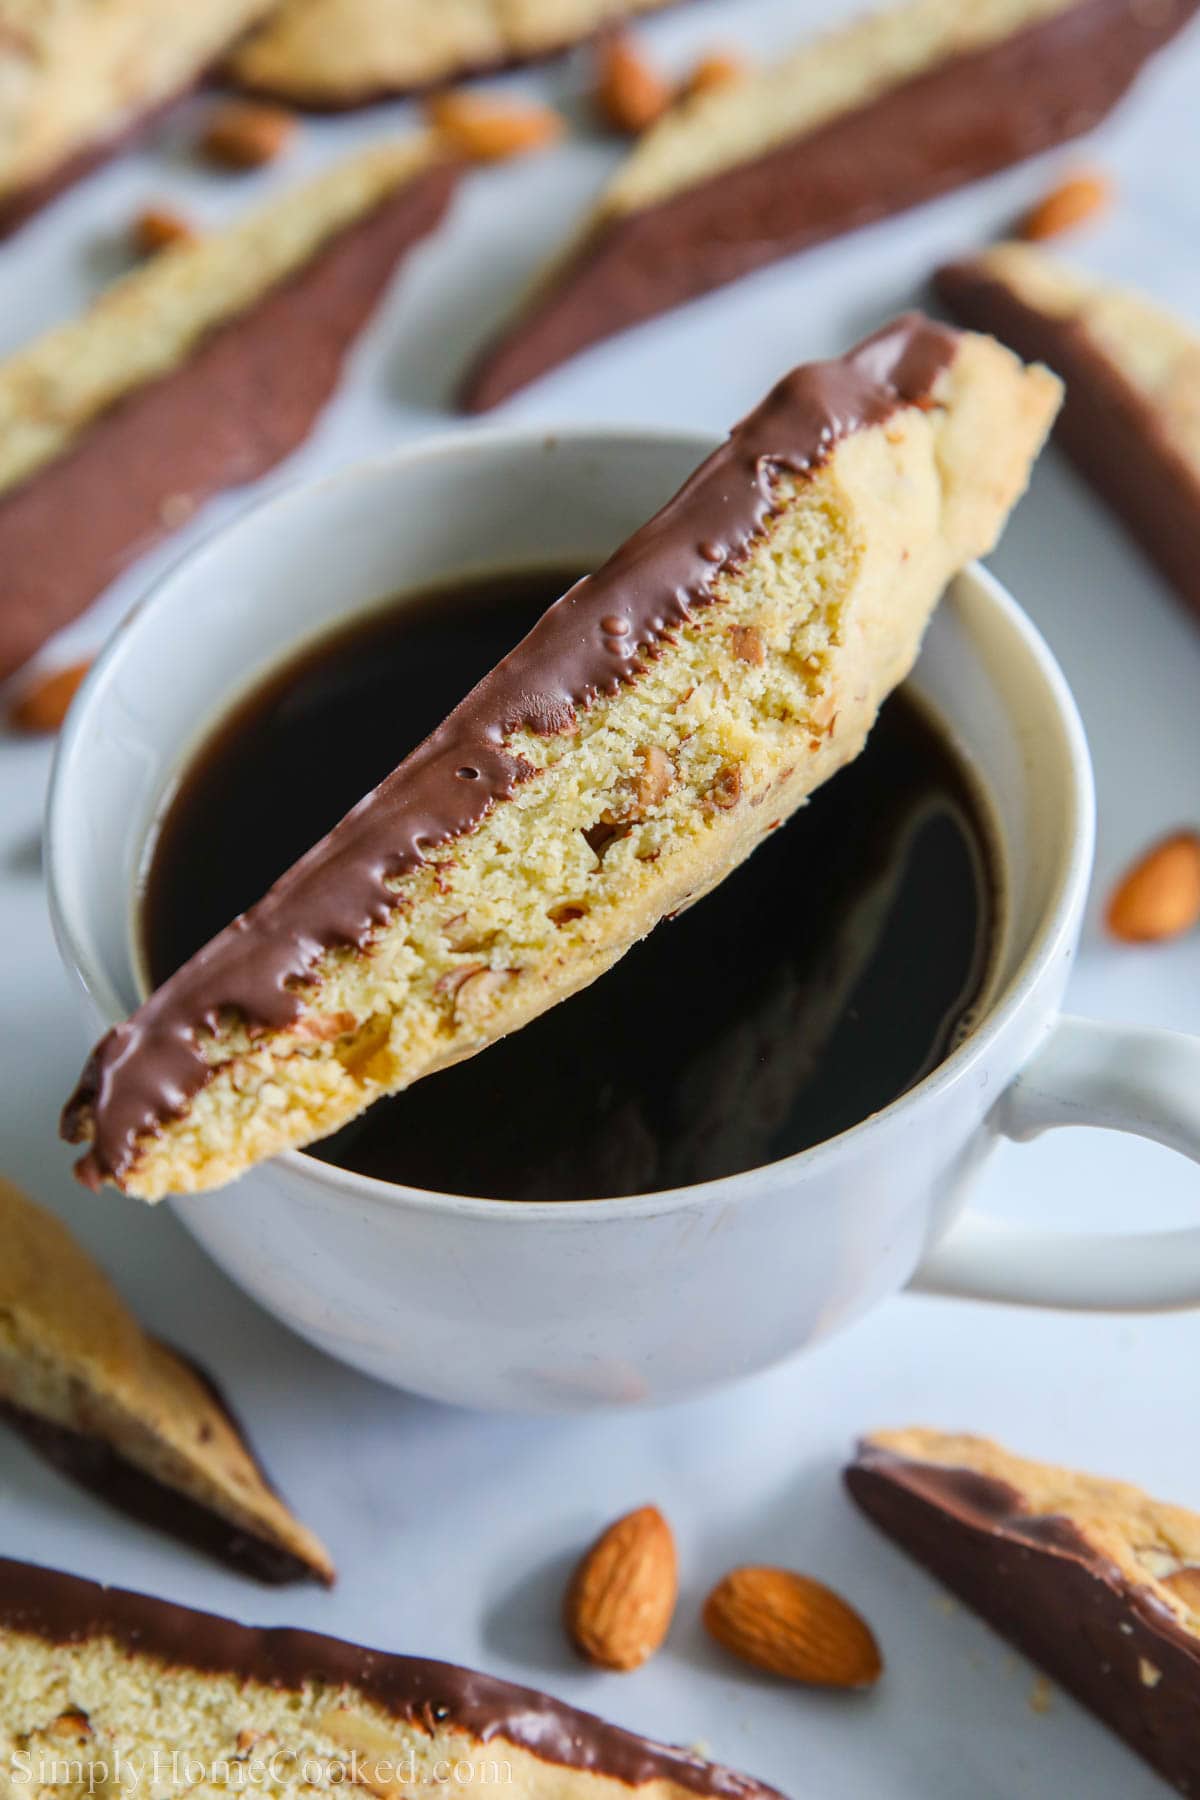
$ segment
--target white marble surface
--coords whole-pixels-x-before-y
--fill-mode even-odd
[[[1193,1389],[1200,1318],[1071,1317],[903,1298],[803,1362],[677,1411],[530,1422],[458,1414],[406,1399],[323,1360],[261,1314],[210,1266],[167,1211],[80,1193],[55,1135],[55,1115],[84,1049],[75,1004],[53,950],[38,869],[39,812],[50,753],[42,745],[0,740],[0,1136],[3,1168],[70,1219],[148,1321],[209,1363],[227,1385],[282,1486],[331,1545],[343,1573],[336,1593],[258,1590],[102,1511],[6,1438],[0,1441],[0,1549],[260,1621],[296,1623],[471,1663],[552,1689],[647,1732],[706,1745],[800,1799],[888,1795],[888,1800],[1150,1800],[1162,1786],[1065,1697],[1032,1711],[1033,1672],[874,1535],[840,1497],[837,1467],[859,1429],[914,1419],[993,1432],[1029,1452],[1131,1476],[1168,1496],[1200,1506]],[[831,351],[915,297],[932,262],[995,231],[1063,166],[1086,158],[1116,172],[1121,205],[1073,248],[1085,263],[1141,282],[1200,320],[1200,107],[1200,30],[1192,30],[1092,142],[770,271],[597,351],[512,404],[509,416],[549,422],[608,419],[723,427],[794,360]],[[1076,688],[1095,752],[1101,813],[1097,891],[1150,836],[1200,815],[1200,633],[1055,455],[1048,457],[993,563],[1049,636]],[[615,154],[596,138],[578,137],[562,155],[473,177],[448,227],[394,291],[321,428],[279,480],[449,426],[449,381],[541,248],[555,241]],[[288,168],[240,180],[188,167],[186,117],[159,147],[109,168],[0,251],[0,352],[72,309],[114,268],[114,243],[138,202],[163,196],[207,219],[409,115],[402,106],[310,126]],[[877,1625],[890,1666],[878,1694],[866,1700],[821,1697],[742,1674],[704,1641],[697,1614],[707,1584],[734,1560],[778,1560],[832,1579]],[[668,1510],[680,1536],[685,1588],[669,1648],[632,1678],[583,1672],[564,1652],[556,1620],[562,1577],[579,1544],[614,1513],[650,1497]],[[996,1157],[980,1199],[993,1208],[1120,1229],[1195,1220],[1200,1174],[1169,1153],[1098,1133],[1064,1133]],[[1200,938],[1153,951],[1119,949],[1104,941],[1093,916],[1071,993],[1077,1011],[1200,1030]],[[720,39],[770,47],[836,9],[812,0],[699,0],[646,31],[665,58]],[[179,544],[136,568],[72,635],[72,647],[94,643]],[[581,73],[565,66],[506,85],[577,102]],[[246,504],[241,494],[210,508],[197,532]]]

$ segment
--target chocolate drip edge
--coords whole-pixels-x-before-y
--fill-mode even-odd
[[[355,1690],[397,1719],[423,1730],[458,1729],[482,1742],[506,1741],[549,1763],[611,1777],[634,1788],[658,1779],[718,1800],[781,1800],[773,1789],[683,1750],[652,1742],[538,1692],[447,1663],[366,1649],[331,1637],[292,1628],[260,1629],[30,1564],[0,1558],[0,1629],[61,1645],[81,1644],[93,1637],[109,1638],[128,1651],[174,1668],[234,1677],[285,1690],[311,1683]]]
[[[232,1012],[253,1029],[282,1030],[299,1016],[303,987],[324,951],[340,946],[363,949],[398,908],[392,882],[425,862],[428,852],[469,832],[535,772],[506,747],[520,729],[547,736],[571,728],[580,710],[631,681],[681,626],[712,599],[715,576],[742,562],[770,519],[775,482],[786,472],[802,478],[823,464],[838,442],[908,406],[924,406],[953,359],[961,334],[908,313],[839,358],[794,369],[694,473],[677,495],[598,570],[565,594],[445,721],[256,903],[202,949],[97,1046],[64,1113],[61,1130],[70,1141],[93,1138],[76,1171],[89,1186],[123,1175],[136,1160],[140,1142],[180,1115],[213,1074],[198,1038]]]

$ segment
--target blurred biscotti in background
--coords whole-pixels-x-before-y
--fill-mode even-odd
[[[1067,391],[1058,437],[1076,465],[1123,521],[1183,599],[1200,614],[1200,334],[1146,297],[1085,276],[1026,244],[1000,244],[940,270],[936,283],[942,299],[964,322],[995,334],[1025,356],[1043,359],[1065,379]]]
[[[315,109],[344,108],[558,53],[611,24],[664,6],[669,0],[449,0],[282,0],[262,27],[237,49],[230,61],[230,74],[245,87]]]
[[[54,1467],[120,1510],[182,1539],[249,1575],[273,1583],[309,1578],[331,1583],[335,1571],[326,1551],[275,1493],[221,1396],[202,1372],[174,1350],[146,1334],[101,1271],[63,1224],[0,1176],[0,1425],[12,1426]]]
[[[245,30],[267,14],[275,0],[106,0],[0,0],[0,233],[12,228],[119,144],[162,107],[185,92],[218,61]]]
[[[83,316],[44,335],[0,366],[0,680],[18,669],[53,632],[77,616],[129,560],[188,519],[199,503],[221,489],[259,477],[300,444],[336,386],[346,352],[369,317],[401,257],[440,221],[456,180],[457,166],[431,134],[374,146],[256,211],[229,229],[167,248],[101,297]],[[86,532],[62,529],[67,520],[88,522]]]
[[[1080,134],[1095,125],[1127,90],[1143,62],[1200,10],[1200,0],[973,0],[908,0],[843,28],[746,77],[686,96],[644,135],[602,195],[575,240],[549,268],[468,376],[461,396],[468,411],[488,409],[589,345],[783,257],[895,213]]]

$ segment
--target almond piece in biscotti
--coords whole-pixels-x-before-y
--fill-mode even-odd
[[[297,1520],[270,1485],[239,1427],[212,1383],[190,1361],[143,1331],[99,1268],[59,1220],[0,1177],[0,1424],[10,1425],[61,1472],[140,1521],[148,1521],[257,1579],[274,1583],[315,1577],[328,1585],[334,1568],[321,1542]]]
[[[567,1589],[563,1618],[572,1643],[589,1662],[615,1671],[628,1671],[640,1666],[661,1646],[669,1629],[678,1597],[678,1574],[676,1550],[670,1526],[656,1506],[643,1506],[611,1524],[584,1554]]]
[[[657,84],[629,78],[630,93],[649,93],[627,120],[638,139],[587,215],[532,279],[509,318],[465,374],[459,397],[465,411],[486,411],[588,347],[766,266],[998,171],[1086,132],[1118,102],[1147,58],[1186,26],[1200,0],[1107,4],[1094,0],[1013,0],[977,5],[948,0],[904,0],[878,7],[748,71],[746,77],[682,96],[656,119]],[[974,115],[988,118],[988,130],[963,130]]]
[[[1057,406],[1059,386],[1045,369],[1026,369],[996,343],[906,315],[843,357],[793,370],[694,473],[677,496],[545,612],[416,749],[272,887],[269,903],[251,907],[100,1043],[63,1115],[64,1134],[89,1146],[78,1172],[91,1185],[111,1180],[146,1198],[217,1186],[264,1157],[325,1135],[382,1097],[483,1049],[589,983],[691,897],[707,894],[819,785],[859,753],[883,700],[910,669],[934,606],[954,572],[993,543]],[[733,628],[770,620],[771,656],[761,663],[736,652]],[[333,1043],[303,1033],[304,1020],[349,1014],[356,1023]],[[340,911],[336,943],[324,925],[329,884],[353,901]]]

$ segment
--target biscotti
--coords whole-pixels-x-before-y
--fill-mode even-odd
[[[0,365],[0,680],[14,671],[57,629],[77,616],[131,558],[187,518],[199,503],[221,489],[259,477],[301,443],[336,384],[344,358],[404,253],[439,222],[452,190],[457,167],[429,136],[363,152],[221,233],[171,248],[109,290],[77,321],[58,327]]]
[[[270,1485],[223,1401],[209,1380],[172,1349],[146,1335],[101,1271],[62,1223],[0,1177],[0,1423],[11,1426],[61,1471],[117,1508],[201,1548],[243,1572],[273,1583],[311,1577],[330,1582],[334,1571],[323,1545],[295,1519]]]
[[[558,53],[614,22],[664,6],[669,0],[457,0],[438,5],[419,0],[282,0],[268,19],[230,58],[229,71],[241,85],[300,106],[322,109],[345,108]]]
[[[7,1759],[14,1792],[22,1785],[40,1800],[61,1789],[63,1760],[70,1757],[80,1793],[112,1792],[117,1756],[126,1789],[153,1770],[153,1792],[163,1800],[202,1792],[266,1790],[287,1800],[349,1790],[427,1800],[498,1787],[517,1800],[778,1800],[774,1790],[682,1750],[652,1742],[531,1690],[441,1662],[376,1651],[300,1630],[262,1630],[23,1563],[0,1561],[0,1785]]]
[[[474,1053],[595,979],[657,923],[715,886],[818,785],[859,752],[882,700],[909,671],[930,613],[951,574],[993,544],[1058,406],[1058,383],[994,343],[908,315],[840,359],[793,370],[660,513],[556,604],[432,735],[234,925],[216,937],[98,1046],[63,1117],[66,1136],[91,1145],[78,1171],[93,1186],[109,1179],[146,1198],[216,1186],[267,1155],[323,1136],[381,1096]]]
[[[1065,380],[1067,394],[1057,433],[1068,454],[1188,605],[1200,614],[1200,329],[1180,321],[1147,298],[1082,275],[1026,244],[999,245],[938,271],[937,286],[947,305],[965,322],[994,333],[1021,353],[1045,359]]]
[[[18,223],[108,153],[164,105],[188,89],[251,26],[266,16],[275,0],[204,0],[203,4],[180,5],[173,0],[0,0],[0,234]]]
[[[758,73],[682,101],[642,139],[604,192],[575,240],[548,269],[466,378],[461,397],[469,411],[488,409],[587,346],[780,258],[913,205],[1090,129],[1125,92],[1143,61],[1196,13],[1200,0],[1166,0],[1152,8],[1134,0],[907,0],[814,43]]]
[[[845,1477],[851,1495],[873,1522],[1092,1711],[1183,1794],[1200,1792],[1200,1515],[1150,1498],[1135,1487],[1025,1460],[981,1438],[912,1429],[877,1433],[864,1440]]]

